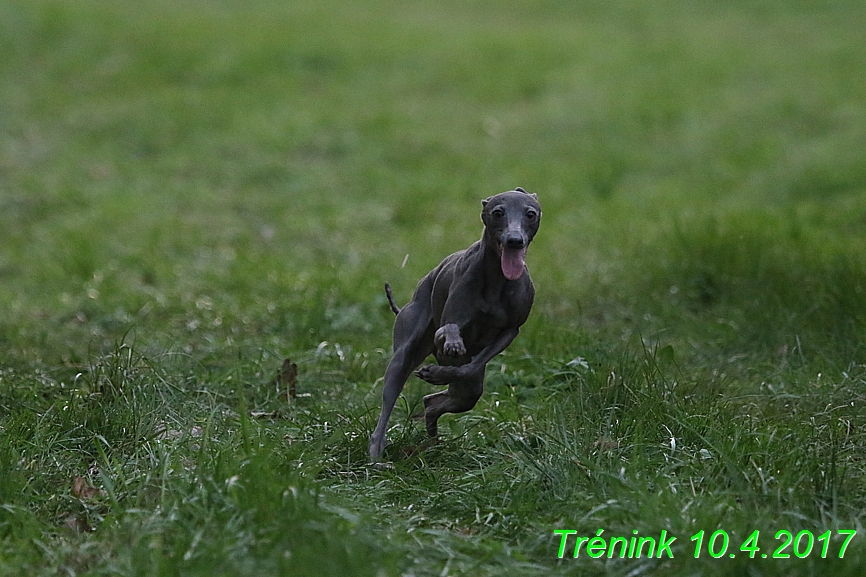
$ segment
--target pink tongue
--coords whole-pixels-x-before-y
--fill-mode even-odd
[[[508,280],[516,280],[520,278],[524,271],[524,260],[526,249],[511,249],[503,248],[501,254],[501,268],[504,275]]]

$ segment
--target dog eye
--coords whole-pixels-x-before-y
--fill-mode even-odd
[[[530,211],[527,211],[526,216],[529,220],[534,220],[537,216],[537,215],[536,211],[532,210],[528,210]]]
[[[491,213],[493,217],[498,218],[502,218],[504,215],[504,211],[500,208],[496,208]]]

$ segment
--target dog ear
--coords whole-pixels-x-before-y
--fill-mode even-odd
[[[486,217],[486,207],[492,197],[488,197],[488,198],[481,200],[482,207],[481,218],[481,219],[485,226],[487,226]]]
[[[525,193],[527,192],[521,187],[516,187],[514,190],[518,192]]]

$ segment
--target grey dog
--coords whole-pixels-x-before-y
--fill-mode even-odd
[[[428,436],[437,437],[439,417],[445,413],[460,413],[472,409],[482,394],[486,364],[512,342],[529,315],[534,299],[534,288],[524,262],[527,248],[538,230],[542,211],[536,196],[519,188],[483,199],[481,218],[485,226],[482,238],[466,249],[451,254],[420,281],[410,302],[401,309],[396,307],[388,284],[384,286],[392,309],[397,314],[393,333],[394,353],[385,372],[382,410],[369,444],[370,459],[375,462],[381,457],[386,443],[386,427],[397,399],[411,373],[432,353],[439,364],[422,366],[415,374],[433,385],[448,385],[448,389],[424,397],[424,416]]]

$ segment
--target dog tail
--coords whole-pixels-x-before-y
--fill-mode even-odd
[[[391,309],[395,315],[399,314],[401,309],[395,303],[392,293],[390,285],[386,282],[384,286],[386,295]]]

